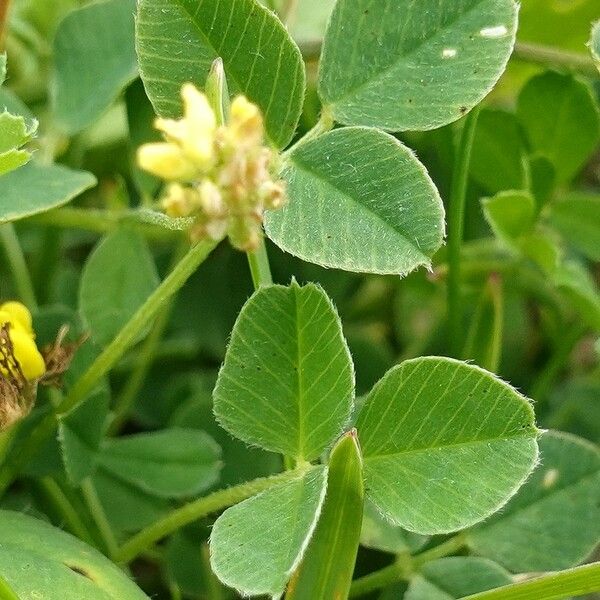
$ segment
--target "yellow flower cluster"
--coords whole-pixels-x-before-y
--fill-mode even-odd
[[[22,374],[27,381],[33,381],[42,377],[46,370],[45,361],[38,349],[35,340],[35,335],[32,328],[32,318],[28,309],[19,302],[11,301],[0,305],[0,326],[8,325],[8,333],[12,349],[12,358],[18,365]],[[0,374],[15,377],[17,373],[11,372],[15,367],[0,365]]]
[[[231,105],[229,123],[218,126],[215,114],[206,96],[191,84],[182,86],[184,117],[178,120],[158,118],[154,126],[164,134],[165,141],[141,146],[138,152],[138,163],[144,169],[169,182],[162,203],[165,212],[171,217],[194,217],[194,224],[189,232],[194,240],[209,238],[217,241],[228,235],[232,244],[239,249],[248,251],[257,248],[262,235],[262,222],[264,210],[278,208],[284,204],[285,194],[284,183],[274,178],[276,154],[264,144],[264,124],[259,108],[242,96],[236,96]]]

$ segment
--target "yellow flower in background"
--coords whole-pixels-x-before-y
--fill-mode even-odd
[[[17,364],[26,380],[33,381],[43,376],[46,370],[44,358],[37,348],[33,331],[31,314],[25,306],[20,303],[12,301],[0,305],[0,326],[8,325],[8,334],[12,349],[12,358]],[[16,377],[15,366],[1,364],[0,373],[6,377]]]
[[[155,127],[164,134],[165,141],[141,146],[138,151],[138,162],[140,167],[169,182],[162,203],[163,210],[171,217],[194,217],[194,223],[190,229],[192,240],[207,238],[217,241],[228,235],[233,246],[244,251],[256,249],[262,237],[262,218],[265,210],[278,208],[285,203],[285,188],[283,182],[276,179],[276,154],[264,144],[264,124],[260,109],[243,96],[237,96],[231,103],[229,123],[219,126],[214,112],[207,97],[188,82],[182,87],[183,117],[179,120],[159,118],[155,121]]]

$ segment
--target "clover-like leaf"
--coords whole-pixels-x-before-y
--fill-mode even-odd
[[[203,88],[213,60],[222,57],[230,89],[234,93],[243,93],[263,110],[267,134],[277,147],[285,147],[294,133],[302,108],[305,80],[304,65],[299,50],[282,24],[273,13],[255,0],[222,1],[216,0],[138,0],[136,40],[141,76],[149,97],[158,113],[163,116],[175,117],[181,114],[179,92],[183,83],[192,82]]]
[[[600,453],[598,448],[586,441],[566,433],[550,432],[544,434],[540,440],[541,464],[522,488],[500,513],[468,532],[469,545],[474,551],[498,562],[515,572],[559,570],[574,566],[583,561],[600,541],[600,506],[597,501],[600,488]]]
[[[305,260],[324,266],[360,272],[406,274],[420,266],[429,266],[431,257],[442,244],[444,233],[444,210],[438,191],[423,166],[411,151],[392,136],[371,128],[353,127],[335,130],[298,146],[290,155],[282,174],[287,182],[289,203],[281,209],[267,212],[265,224],[267,234],[281,248]]]
[[[482,199],[483,210],[485,218],[496,236],[507,243],[512,244],[532,227],[535,219],[535,200],[527,191],[503,191],[490,198]]]
[[[147,596],[115,565],[97,551],[74,537],[42,521],[23,514],[10,511],[0,511],[0,573],[18,598],[43,598],[49,600],[148,600]]]
[[[23,167],[0,177],[0,224],[25,218],[64,205],[87,189],[96,185],[96,179],[92,174],[84,171],[76,171],[60,165],[43,165],[33,162]]]
[[[73,134],[94,122],[110,105],[136,76],[138,72],[134,41],[134,24],[135,0],[109,0],[91,4],[70,12],[59,25],[54,42],[56,85],[54,100],[54,109],[58,123],[69,133]]]
[[[329,24],[324,43],[320,76],[319,90],[324,106],[343,124],[375,126],[394,131],[431,129],[457,120],[482,100],[489,92],[504,70],[513,48],[517,23],[517,4],[511,0],[385,0],[338,0]]]
[[[229,432],[247,443],[302,460],[315,460],[335,439],[349,420],[353,402],[354,378],[352,362],[335,308],[322,289],[312,284],[301,287],[293,282],[290,287],[274,286],[262,288],[251,297],[240,313],[233,330],[229,347],[214,390],[214,410],[219,423]]]
[[[407,361],[389,371],[371,391],[356,423],[363,452],[367,497],[390,522],[417,533],[436,534],[457,530],[476,523],[498,510],[517,491],[536,464],[537,449],[533,410],[528,401],[510,386],[481,368],[448,358],[428,357]]]
[[[323,466],[315,466],[296,478],[273,487],[227,510],[217,519],[212,530],[210,543],[212,569],[222,582],[234,588],[244,595],[268,594],[277,598],[282,593],[289,577],[301,560],[317,523],[325,495],[327,482],[327,469]]]

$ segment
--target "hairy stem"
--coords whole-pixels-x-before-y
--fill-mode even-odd
[[[81,489],[84,499],[93,520],[96,525],[106,549],[108,557],[112,559],[116,554],[118,547],[113,531],[99,498],[95,487],[91,479],[89,478],[82,482]]]
[[[600,75],[591,57],[581,53],[567,51],[534,43],[518,42],[515,47],[513,57],[519,60],[536,64],[546,67],[564,69],[577,72],[583,75],[596,78]]]
[[[260,243],[259,247],[254,251],[247,252],[247,257],[255,290],[257,290],[261,287],[270,285],[273,283],[265,241],[263,237]]]
[[[299,471],[287,471],[279,474],[264,478],[260,478],[218,491],[191,502],[173,511],[161,519],[150,525],[134,536],[119,548],[116,555],[116,560],[120,562],[128,562],[132,560],[150,546],[181,528],[199,519],[238,503],[277,484],[290,480],[298,476]]]
[[[461,250],[463,237],[465,209],[470,160],[476,126],[480,109],[476,106],[466,118],[459,140],[455,158],[449,202],[448,227],[448,265],[447,288],[447,305],[451,354],[457,358],[463,345],[462,318],[462,306],[460,290],[461,284]]]

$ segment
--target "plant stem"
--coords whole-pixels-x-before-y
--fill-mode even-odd
[[[27,223],[62,228],[87,230],[99,233],[106,233],[114,230],[124,223],[150,238],[163,241],[168,241],[183,235],[182,231],[169,229],[139,220],[135,211],[113,211],[67,207],[63,207],[27,218]]]
[[[298,140],[284,152],[281,155],[282,159],[284,160],[295,150],[300,146],[310,141],[331,130],[335,126],[335,121],[332,115],[325,109],[322,112],[318,121],[303,137]]]
[[[254,251],[247,252],[247,256],[250,269],[255,290],[259,290],[259,287],[271,285],[273,283],[266,246],[264,238],[262,238],[259,247]]]
[[[465,597],[461,600],[558,600],[569,597],[582,595],[600,591],[600,561],[571,569],[554,573],[550,573],[533,579],[505,586]]]
[[[448,265],[447,288],[447,305],[451,355],[457,358],[463,345],[462,332],[461,271],[461,250],[463,237],[466,196],[471,152],[480,108],[476,106],[466,118],[460,135],[454,163],[452,182],[449,201],[448,228]]]
[[[513,57],[519,60],[532,63],[551,68],[557,68],[571,70],[587,76],[596,78],[600,75],[591,57],[581,53],[567,51],[553,47],[544,46],[539,44],[524,42],[518,42],[515,47]]]
[[[547,395],[556,379],[564,368],[575,346],[587,330],[587,325],[578,323],[568,327],[564,336],[556,343],[556,347],[554,352],[533,383],[529,395],[538,405],[546,399]]]
[[[108,557],[112,559],[117,554],[118,546],[111,527],[103,507],[98,496],[94,485],[91,478],[87,478],[81,483],[81,488],[85,502],[96,525],[106,548]]]
[[[38,308],[33,285],[19,241],[12,223],[8,223],[0,226],[0,240],[3,244],[6,255],[13,277],[18,294],[25,304],[32,310]]]
[[[116,553],[116,560],[120,562],[129,562],[150,546],[181,528],[203,517],[238,503],[277,484],[290,480],[298,476],[300,471],[288,471],[264,478],[258,478],[227,489],[220,490],[191,502],[173,511],[161,519],[145,528],[121,546]]]
[[[174,296],[172,296],[163,306],[157,316],[154,325],[137,358],[137,362],[123,390],[117,400],[113,409],[114,417],[108,432],[111,436],[118,432],[128,415],[139,391],[154,360],[154,356],[168,324],[173,304]],[[175,251],[170,271],[172,271],[183,257],[184,245]]]
[[[421,553],[412,558],[408,565],[404,555],[401,555],[397,561],[390,565],[354,581],[350,590],[350,597],[357,597],[383,588],[408,578],[412,572],[428,562],[447,556],[456,552],[465,546],[467,542],[465,535],[461,533],[454,536],[435,547]]]
[[[53,283],[58,269],[62,250],[61,243],[62,235],[62,231],[52,228],[43,228],[41,235],[41,242],[38,248],[38,257],[33,270],[37,297],[42,305],[48,301],[53,287]]]
[[[213,241],[204,241],[194,245],[177,265],[132,317],[113,340],[103,351],[70,390],[68,394],[58,407],[57,414],[65,414],[81,403],[98,382],[120,359],[128,348],[133,344],[140,333],[156,315],[161,308],[184,284],[218,244]]]
[[[125,352],[134,342],[140,333],[155,316],[160,309],[184,284],[217,245],[215,241],[205,241],[194,245],[177,265],[132,317],[113,340],[96,359],[88,369],[71,388],[68,394],[52,412],[46,415],[28,439],[12,464],[4,466],[0,473],[0,496],[17,475],[20,470],[35,454],[43,442],[53,433],[57,416],[65,414],[80,404],[97,383],[121,358]]]
[[[54,507],[64,520],[64,527],[71,533],[83,541],[92,546],[96,544],[88,529],[71,503],[55,480],[50,477],[44,477],[36,482],[41,492]]]

